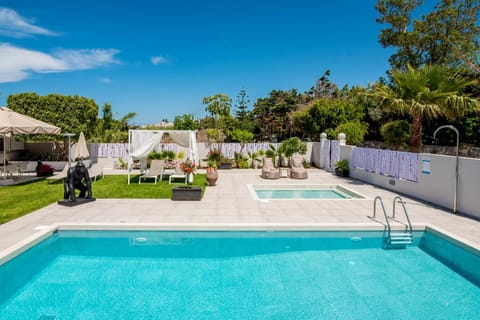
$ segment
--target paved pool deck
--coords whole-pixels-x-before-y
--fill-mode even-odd
[[[168,199],[101,199],[75,207],[68,207],[52,204],[25,216],[0,225],[0,256],[23,241],[54,225],[71,226],[83,226],[87,228],[112,226],[120,228],[200,229],[215,230],[238,229],[255,229],[266,230],[289,229],[348,229],[383,228],[384,219],[381,210],[377,211],[378,222],[368,217],[373,214],[373,205],[375,196],[381,196],[388,214],[392,213],[392,203],[396,193],[349,178],[341,178],[319,169],[308,169],[309,178],[305,180],[294,180],[286,178],[275,180],[265,180],[260,177],[261,170],[234,170],[219,170],[219,179],[216,187],[207,187],[204,197],[201,201],[172,201]],[[453,214],[448,211],[406,196],[401,196],[404,200],[413,225],[420,228],[425,225],[432,226],[480,250],[480,222],[470,218]],[[268,185],[341,185],[365,196],[365,199],[345,200],[273,200],[265,201],[255,200],[250,191],[248,185]],[[397,205],[397,217],[402,218],[403,214],[401,206]],[[105,174],[117,174],[122,172],[105,170]],[[92,192],[95,196],[95,184]],[[151,187],[156,188],[152,182]]]

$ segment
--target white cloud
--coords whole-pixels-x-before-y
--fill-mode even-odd
[[[113,49],[93,49],[71,50],[60,49],[53,53],[58,58],[63,61],[73,70],[85,69],[89,69],[109,64],[117,63],[119,62],[113,58],[115,54],[119,53],[119,50]]]
[[[167,59],[161,56],[155,56],[151,57],[151,63],[154,65],[162,64],[167,62]]]
[[[90,69],[118,62],[114,57],[119,51],[115,49],[95,49],[73,50],[59,50],[52,55],[38,51],[30,50],[13,46],[7,43],[0,43],[0,73],[0,83],[21,81],[27,78],[33,73],[65,72],[77,70]]]
[[[103,78],[100,78],[99,81],[100,82],[104,84],[110,84],[112,81],[112,79],[107,77]]]
[[[15,11],[11,9],[7,8],[0,8],[0,35],[18,38],[26,37],[30,35],[43,35],[56,36],[57,33],[35,25],[33,23],[34,21],[25,18],[21,16]]]

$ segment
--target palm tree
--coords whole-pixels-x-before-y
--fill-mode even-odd
[[[413,152],[420,152],[422,141],[422,119],[425,118],[431,120],[442,116],[449,120],[454,120],[458,117],[463,117],[465,111],[473,109],[479,109],[480,106],[479,101],[462,92],[468,86],[473,84],[473,81],[466,80],[452,70],[442,66],[426,66],[416,69],[408,65],[406,71],[394,70],[391,75],[392,81],[392,87],[383,84],[379,84],[375,86],[373,95],[380,99],[381,105],[388,108],[397,113],[410,116],[412,119],[409,148]]]

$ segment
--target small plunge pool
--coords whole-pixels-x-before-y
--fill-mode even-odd
[[[364,199],[365,197],[340,185],[263,185],[249,185],[250,190],[255,199],[260,200],[312,200],[327,199],[331,200],[350,199]]]

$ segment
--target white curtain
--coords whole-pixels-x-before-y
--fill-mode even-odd
[[[164,133],[168,132],[173,141],[181,146],[189,148],[189,158],[195,162],[198,166],[198,155],[195,132],[193,131],[174,131],[140,130],[129,131],[129,145],[128,168],[128,182],[130,185],[130,171],[134,160],[140,160],[142,172],[146,167],[146,160],[148,156],[160,143]]]
[[[195,132],[190,132],[190,157],[194,162],[197,166],[199,165],[198,152]]]
[[[141,170],[143,171],[146,167],[146,159],[149,153],[151,153],[160,142],[165,131],[158,131],[138,130],[140,131],[135,131],[131,138],[130,145],[130,153],[128,159],[128,168],[130,172],[130,170],[134,160],[140,160],[141,164]]]
[[[138,141],[132,141],[132,147],[130,156],[134,160],[140,160],[148,157],[149,153],[151,153],[160,142],[162,138],[164,131],[159,131],[147,138],[146,139],[146,135],[142,135]]]
[[[189,149],[189,153],[188,158],[198,164],[198,153],[197,149],[195,132],[191,131],[186,131],[184,132],[175,132],[169,133],[173,141],[178,144],[184,147],[188,147]]]
[[[188,131],[184,131],[186,132],[169,132],[169,134],[173,141],[178,144],[184,147],[189,147],[190,139],[190,132]]]

